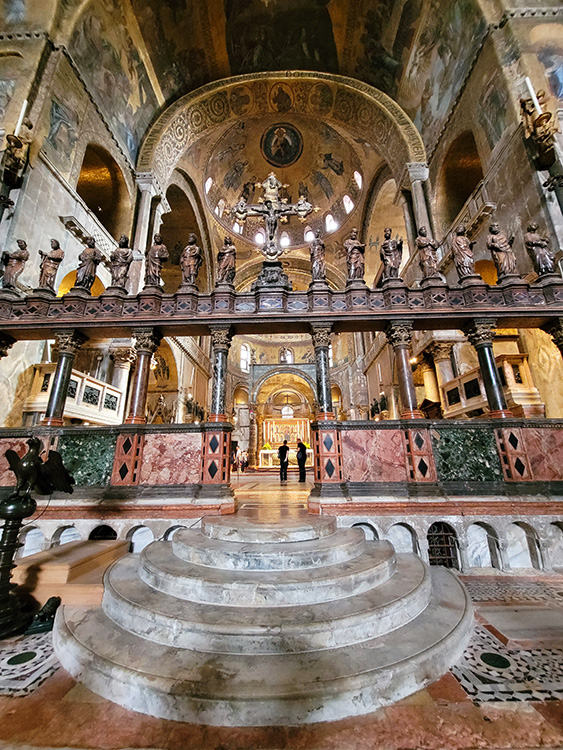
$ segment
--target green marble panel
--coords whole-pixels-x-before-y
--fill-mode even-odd
[[[439,481],[461,481],[503,481],[503,476],[494,433],[491,429],[478,428],[459,428],[451,427],[432,431],[432,438]]]
[[[94,435],[80,434],[76,435],[68,434],[59,438],[58,449],[65,465],[74,477],[77,485],[87,486],[98,485],[108,485],[111,477],[116,445],[116,436],[106,434]]]

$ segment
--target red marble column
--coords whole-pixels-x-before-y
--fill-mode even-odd
[[[52,426],[63,426],[64,409],[75,356],[78,350],[87,339],[85,335],[78,331],[73,330],[69,331],[60,331],[55,333],[58,356],[56,368],[54,372],[45,416],[41,424]]]
[[[126,424],[146,424],[146,406],[150,369],[150,364],[152,356],[160,344],[162,336],[153,328],[134,330],[135,342],[135,349],[137,356],[136,367],[131,386],[131,397],[128,415],[125,421]]]
[[[399,386],[399,391],[402,409],[400,415],[402,419],[416,419],[424,416],[418,407],[410,359],[410,350],[413,326],[411,321],[391,321],[385,332],[388,340],[394,350]]]

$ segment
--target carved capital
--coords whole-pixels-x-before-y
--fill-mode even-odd
[[[423,182],[427,180],[429,176],[429,169],[427,164],[423,162],[415,162],[406,164],[411,184],[415,182]]]
[[[329,347],[330,343],[330,338],[332,330],[332,326],[320,326],[313,325],[311,328],[311,334],[314,348],[323,347]]]
[[[453,343],[441,342],[435,342],[428,347],[426,351],[432,356],[434,362],[447,361],[451,361],[451,354],[453,347]]]
[[[213,351],[224,350],[228,351],[231,345],[232,337],[230,333],[230,325],[223,325],[221,326],[210,326],[210,330],[212,341]]]
[[[73,330],[68,331],[55,331],[56,347],[58,354],[66,354],[74,356],[81,347],[88,339],[88,337],[79,331]]]
[[[558,317],[547,324],[543,326],[543,330],[550,335],[551,335],[555,344],[559,349],[563,356],[563,317]]]
[[[114,361],[116,367],[127,368],[131,366],[135,362],[136,358],[136,353],[134,349],[129,347],[123,348],[110,350],[110,354]]]
[[[413,326],[411,321],[403,321],[399,322],[393,322],[389,323],[385,331],[386,336],[388,341],[394,348],[402,346],[403,347],[409,347],[412,340],[412,336]]]
[[[134,331],[135,343],[135,349],[137,353],[152,354],[157,350],[161,342],[162,338],[161,334],[155,329],[150,328],[146,329],[138,329]]]
[[[465,333],[469,342],[475,347],[481,346],[489,344],[491,345],[496,334],[495,330],[496,322],[494,319],[478,319],[465,329]]]
[[[8,334],[2,333],[0,336],[0,359],[7,356],[9,350],[15,342],[14,338]]]

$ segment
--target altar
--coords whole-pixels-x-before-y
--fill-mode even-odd
[[[295,447],[300,440],[309,446],[310,442],[310,423],[308,419],[300,418],[266,418],[264,421],[264,443],[269,443],[275,451],[286,439],[290,448]]]

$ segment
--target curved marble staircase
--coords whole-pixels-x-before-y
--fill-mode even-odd
[[[472,631],[472,606],[459,580],[442,568],[431,569],[413,554],[396,554],[389,542],[367,541],[361,529],[337,529],[335,518],[310,516],[273,523],[257,523],[241,516],[205,517],[201,529],[177,531],[172,542],[153,542],[139,555],[130,555],[115,562],[106,574],[102,608],[60,608],[54,632],[56,652],[65,669],[94,692],[135,711],[174,720],[212,725],[237,726],[287,725],[328,721],[367,713],[406,696],[441,676],[460,657]]]

